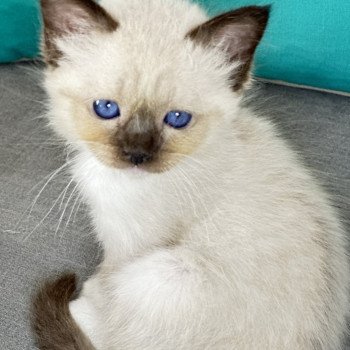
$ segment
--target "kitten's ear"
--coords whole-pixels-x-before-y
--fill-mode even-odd
[[[56,40],[65,36],[77,34],[87,34],[93,31],[113,31],[118,27],[118,23],[99,5],[94,0],[41,0],[41,4],[44,24],[44,36],[43,49],[44,57],[47,63],[54,66],[58,66],[58,60],[62,55],[56,44]]]
[[[248,78],[253,58],[256,48],[262,37],[268,21],[270,6],[265,7],[251,6],[242,8],[222,14],[195,28],[186,36],[203,45],[209,45],[219,47],[227,53],[230,62],[238,64],[238,68],[234,70],[232,77],[232,87],[234,91],[241,90]]]

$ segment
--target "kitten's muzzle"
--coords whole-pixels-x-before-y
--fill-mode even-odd
[[[119,159],[134,165],[139,165],[153,161],[157,156],[162,144],[162,139],[160,130],[153,123],[146,119],[137,120],[133,119],[116,133],[114,141],[119,155]]]

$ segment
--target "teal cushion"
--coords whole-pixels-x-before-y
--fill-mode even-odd
[[[194,0],[207,7],[210,16],[242,6],[272,4],[272,12],[267,32],[257,51],[255,66],[255,74],[259,77],[327,89],[350,92],[350,0],[320,0],[316,1],[302,0]],[[38,53],[40,30],[40,18],[38,0],[0,0],[0,62],[7,62],[25,58],[35,57]]]
[[[9,62],[22,59],[30,59],[36,57],[38,54],[39,41],[40,35],[40,25],[39,4],[38,0],[0,0],[0,62]]]
[[[316,1],[306,0],[197,0],[208,8],[209,13],[213,15],[236,8],[249,5],[273,5],[269,24],[266,34],[258,48],[255,63],[255,74],[259,77],[327,89],[350,92],[350,0],[320,0]]]

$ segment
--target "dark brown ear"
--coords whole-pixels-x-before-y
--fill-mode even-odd
[[[46,62],[51,65],[58,66],[58,60],[62,55],[56,44],[56,39],[69,35],[78,34],[87,34],[92,31],[114,31],[119,25],[102,7],[92,0],[41,0],[41,4],[44,24],[44,46],[43,51]]]
[[[242,8],[222,14],[195,28],[187,36],[203,45],[215,46],[221,48],[227,53],[229,61],[239,64],[238,68],[233,71],[232,78],[232,87],[234,91],[240,90],[249,77],[249,73],[256,48],[262,37],[268,21],[269,13],[269,6],[263,7],[251,6]]]

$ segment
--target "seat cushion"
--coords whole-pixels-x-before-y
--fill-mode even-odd
[[[0,204],[0,328],[1,350],[35,349],[30,333],[28,314],[31,296],[40,281],[50,276],[55,276],[66,270],[77,272],[82,280],[90,275],[101,258],[101,252],[95,241],[92,228],[87,217],[87,208],[81,203],[65,167],[61,168],[65,164],[67,152],[64,147],[48,129],[44,116],[46,107],[45,95],[40,86],[40,67],[17,65],[0,66]],[[350,213],[350,99],[336,95],[259,83],[250,104],[261,113],[266,114],[277,123],[281,131],[314,171],[316,175],[333,195],[334,203],[340,210],[349,230]]]
[[[272,5],[268,29],[258,49],[255,63],[257,76],[269,79],[326,89],[350,92],[350,43],[349,34],[350,0],[326,0],[318,1],[296,0],[195,0],[207,8],[211,15],[226,11],[243,6],[254,5]]]
[[[41,24],[39,6],[39,0],[0,0],[0,62],[9,62],[17,60],[34,58],[38,55],[39,41],[41,30]]]

